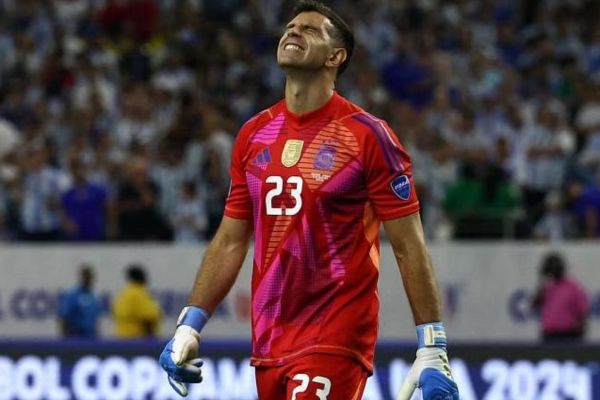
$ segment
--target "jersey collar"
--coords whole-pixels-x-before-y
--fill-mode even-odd
[[[299,125],[303,125],[323,119],[326,115],[331,115],[334,109],[336,109],[341,101],[341,97],[335,90],[333,94],[326,104],[325,104],[320,108],[316,110],[306,113],[300,114],[296,114],[288,110],[285,100],[283,102],[286,118],[290,121]]]

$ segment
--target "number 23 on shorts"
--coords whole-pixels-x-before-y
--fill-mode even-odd
[[[316,389],[315,393],[319,400],[327,400],[329,394],[331,390],[331,382],[328,378],[321,376],[316,376],[311,379],[307,374],[295,374],[292,380],[300,382],[300,384],[293,389],[291,400],[297,400],[297,394],[306,392],[311,381],[321,387]]]

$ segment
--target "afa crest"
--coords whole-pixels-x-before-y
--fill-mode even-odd
[[[291,139],[286,141],[281,157],[281,161],[282,165],[289,168],[297,164],[301,157],[304,141]]]
[[[321,146],[315,158],[313,165],[314,168],[324,170],[331,170],[334,163],[336,152],[336,148],[332,146]]]

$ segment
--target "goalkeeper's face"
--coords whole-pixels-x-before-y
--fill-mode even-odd
[[[299,14],[291,21],[287,25],[278,45],[277,58],[278,63],[282,68],[290,70],[318,70],[326,67],[327,63],[334,51],[333,40],[330,34],[333,27],[329,19],[317,12],[304,12]]]

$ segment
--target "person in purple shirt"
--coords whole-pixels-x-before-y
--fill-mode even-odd
[[[70,166],[73,179],[73,186],[62,195],[63,225],[66,236],[69,240],[78,241],[100,241],[105,240],[107,227],[108,193],[107,188],[101,184],[90,182],[87,177],[87,167],[85,163],[80,160],[76,159],[71,161]]]
[[[532,305],[534,309],[539,310],[542,337],[545,342],[570,341],[581,341],[585,334],[586,322],[590,309],[590,304],[588,296],[581,284],[566,274],[566,266],[563,258],[558,252],[547,253],[541,264],[540,273],[541,280]]]
[[[567,192],[569,197],[570,203],[569,209],[574,215],[579,226],[581,237],[594,238],[600,237],[600,175],[595,182],[584,183],[577,180],[573,180],[567,184]]]

